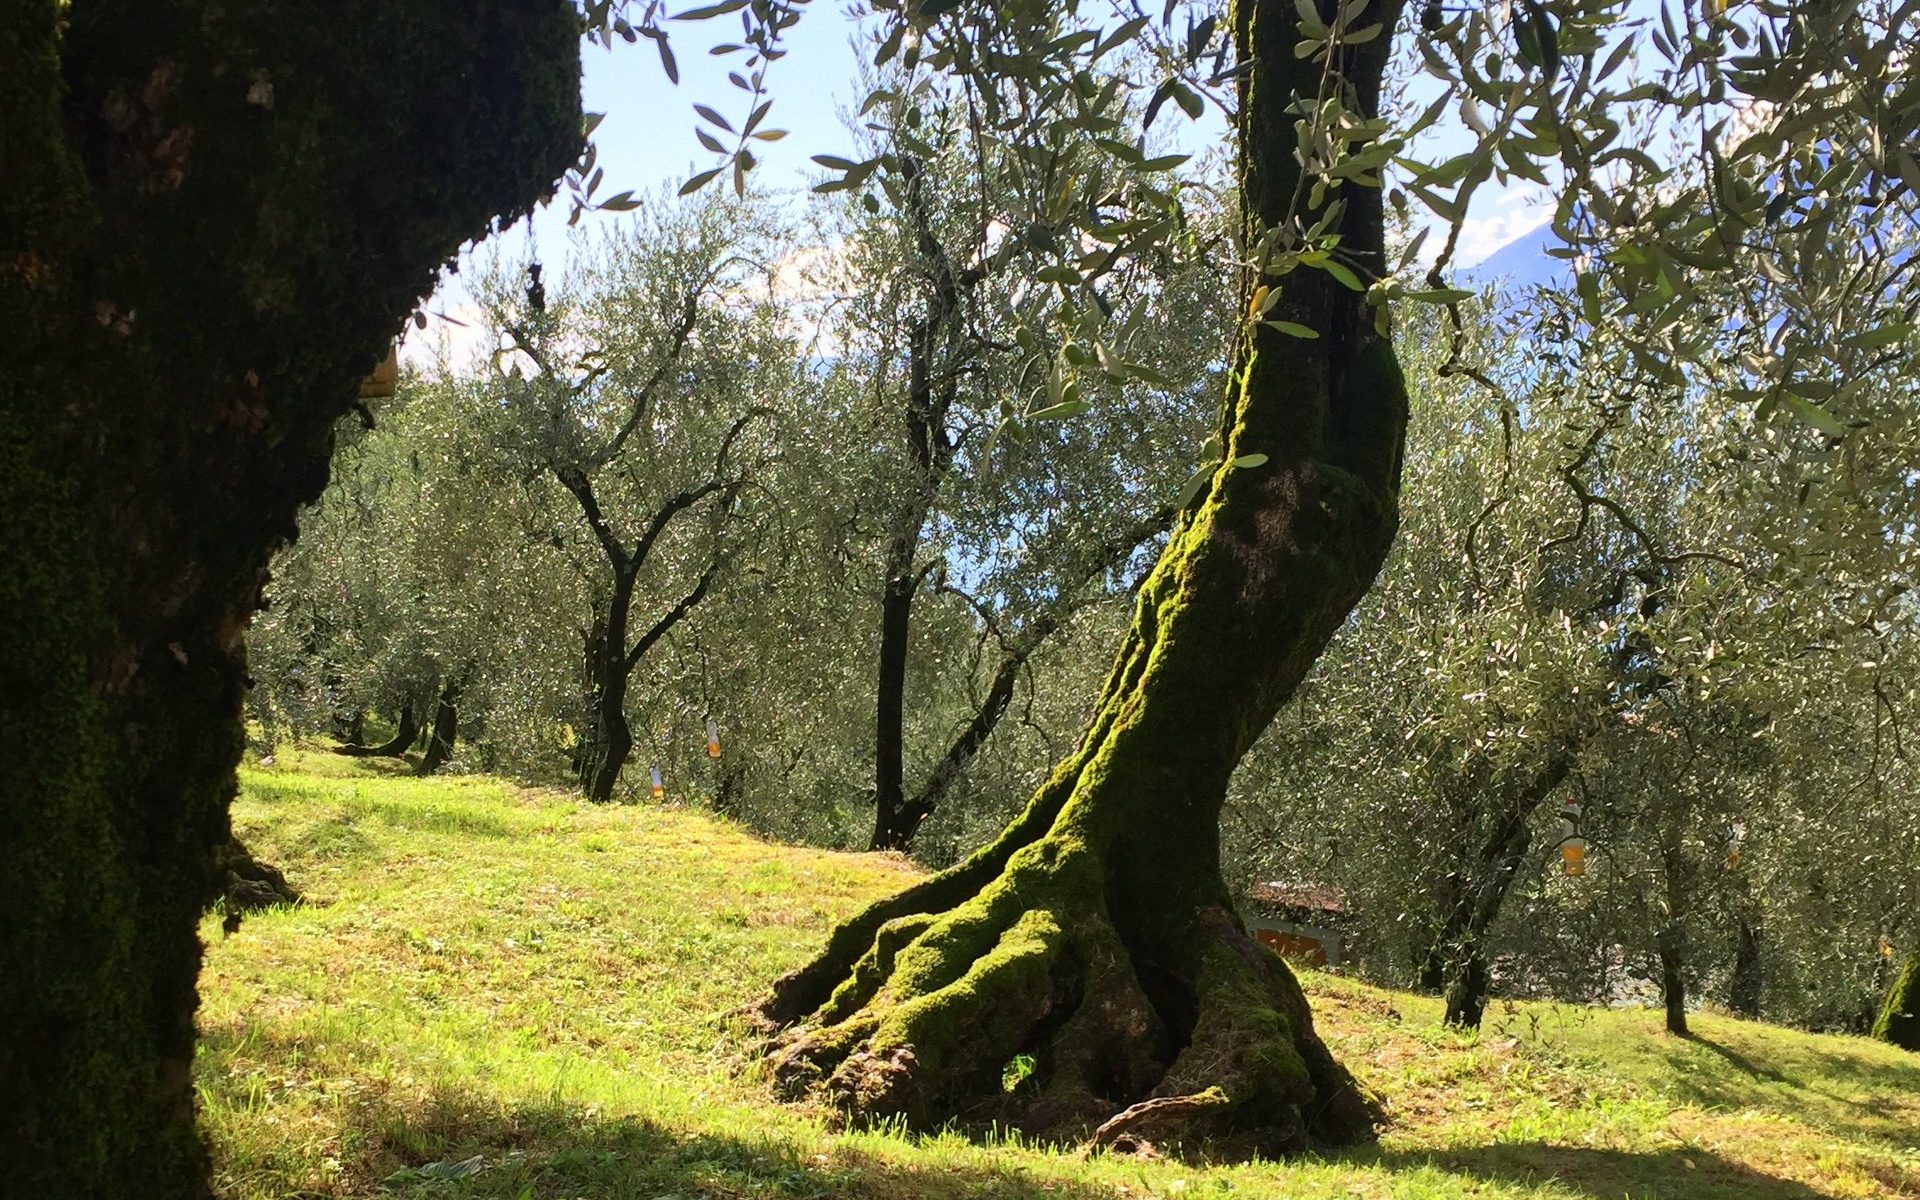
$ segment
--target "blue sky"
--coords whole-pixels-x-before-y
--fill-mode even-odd
[[[711,105],[735,123],[746,114],[748,95],[728,83],[727,72],[740,69],[745,55],[712,57],[707,48],[738,33],[733,17],[700,22],[667,22],[681,76],[678,86],[668,80],[651,42],[583,47],[583,100],[586,111],[606,114],[594,137],[605,176],[596,196],[602,199],[628,189],[642,195],[677,186],[694,172],[716,165],[717,157],[697,142],[695,103]],[[845,154],[852,141],[839,115],[864,100],[858,69],[871,50],[854,48],[861,32],[836,0],[816,0],[788,37],[788,56],[773,65],[768,82],[775,104],[763,127],[789,131],[784,140],[754,145],[762,164],[754,174],[757,188],[797,195],[824,172],[809,160],[816,154]],[[1456,261],[1463,266],[1475,265],[1538,228],[1549,216],[1534,188],[1500,188],[1490,182],[1476,197]],[[494,240],[478,253],[523,257],[530,243],[544,262],[558,266],[567,256],[569,207],[564,197]],[[444,336],[455,362],[471,359],[478,332],[434,321],[424,336],[416,332],[403,354],[420,365],[431,363],[434,345]],[[432,313],[473,316],[462,279],[454,276],[426,307]],[[1204,137],[1220,135],[1219,116],[1211,110],[1192,131]],[[619,215],[588,213],[579,224],[589,235],[600,222],[620,220]],[[696,1],[672,5],[682,10]]]

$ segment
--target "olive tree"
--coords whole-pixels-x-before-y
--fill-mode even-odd
[[[0,1058],[0,1191],[22,1195],[201,1196],[208,1190],[191,1080],[201,911],[218,890],[215,851],[226,842],[247,672],[243,636],[273,549],[293,535],[294,510],[324,487],[334,424],[444,261],[465,241],[539,200],[579,148],[577,13],[557,0],[443,6],[405,1],[298,8],[28,0],[0,13],[0,314],[14,338],[0,376],[0,505],[7,513],[0,577],[9,612],[0,645],[11,674],[0,722],[19,752],[0,771],[0,851],[15,877],[0,905],[0,1003],[10,1027]]]

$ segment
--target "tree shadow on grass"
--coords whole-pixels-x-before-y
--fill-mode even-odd
[[[1113,1189],[986,1161],[978,1154],[920,1154],[932,1163],[905,1163],[848,1145],[795,1139],[790,1128],[707,1133],[676,1130],[643,1117],[609,1118],[570,1104],[522,1105],[507,1110],[474,1097],[443,1093],[422,1104],[395,1107],[383,1097],[365,1097],[350,1118],[359,1152],[350,1193],[407,1200],[521,1200],[526,1197],[578,1197],[593,1200],[693,1200],[710,1197],[781,1200],[958,1200],[983,1196],[1007,1200],[1113,1200]]]
[[[1804,1061],[1790,1061],[1782,1067],[1757,1061],[1730,1043],[1696,1033],[1672,1040],[1665,1052],[1675,1066],[1674,1078],[1662,1086],[1675,1100],[1702,1108],[1729,1110],[1761,1107],[1850,1140],[1900,1147],[1912,1145],[1912,1127],[1901,1100],[1920,1095],[1920,1065],[1891,1064],[1838,1050],[1795,1051],[1795,1059],[1817,1058],[1818,1068]],[[1724,1069],[1702,1070],[1686,1059],[1692,1048],[1708,1052],[1725,1064]],[[1852,1097],[1818,1082],[1822,1076],[1853,1085],[1859,1090]]]
[[[1441,1151],[1357,1151],[1343,1159],[1353,1165],[1376,1164],[1395,1173],[1427,1167],[1485,1182],[1545,1186],[1551,1183],[1564,1191],[1601,1200],[1617,1200],[1621,1197],[1657,1197],[1662,1200],[1826,1200],[1828,1195],[1797,1182],[1766,1175],[1744,1165],[1695,1148],[1640,1152],[1538,1143],[1499,1143],[1490,1145]]]

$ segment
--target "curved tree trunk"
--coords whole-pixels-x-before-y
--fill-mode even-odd
[[[376,746],[349,744],[338,747],[336,752],[343,755],[369,757],[401,757],[419,740],[421,728],[412,704],[408,702],[402,704],[399,712],[395,735],[386,743]]]
[[[450,759],[457,740],[458,730],[458,701],[463,688],[463,679],[449,682],[442,690],[438,699],[434,718],[428,730],[426,748],[415,773],[421,776],[431,775]]]
[[[610,803],[632,749],[632,735],[624,710],[630,670],[623,654],[637,577],[616,565],[609,605],[603,619],[596,624],[603,630],[599,661],[600,673],[595,691],[593,712],[594,742],[587,798],[596,803]]]
[[[778,982],[756,1010],[775,1038],[774,1079],[789,1092],[817,1089],[856,1117],[900,1116],[922,1128],[962,1114],[1061,1135],[1119,1128],[1134,1136],[1244,1128],[1264,1150],[1368,1137],[1374,1110],[1315,1035],[1305,999],[1284,963],[1245,934],[1220,871],[1219,819],[1231,770],[1291,693],[1376,573],[1394,534],[1406,395],[1397,363],[1362,299],[1319,271],[1291,274],[1273,316],[1321,331],[1311,341],[1248,325],[1236,351],[1236,386],[1222,415],[1223,458],[1204,497],[1186,513],[1140,594],[1134,620],[1082,742],[996,842],[961,864],[871,908],[839,927],[818,959]],[[1322,67],[1293,57],[1298,25],[1289,2],[1239,0],[1234,13],[1241,62],[1242,184],[1249,219],[1280,226],[1295,195],[1292,94],[1313,92]],[[1378,193],[1344,191],[1343,251],[1377,264],[1382,242]],[[1343,53],[1356,108],[1374,110],[1388,38]],[[1003,1093],[1003,1067],[1024,1053],[1036,1063],[1026,1085]],[[1397,4],[1372,4],[1356,24],[1396,20]],[[1267,454],[1263,466],[1234,467],[1236,458]]]
[[[0,1196],[202,1197],[209,1191],[191,1084],[200,916],[225,883],[219,864],[243,741],[244,635],[274,549],[294,535],[294,512],[323,489],[335,422],[350,409],[358,382],[461,243],[545,193],[579,147],[577,15],[564,0],[346,0],[325,6],[17,0],[0,11],[0,320],[10,344],[0,363],[0,661],[7,664],[0,728],[12,746],[61,746],[60,753],[14,753],[0,763],[0,856],[9,876],[0,898]]]
[[[1884,1005],[1872,1029],[1872,1036],[1911,1051],[1920,1052],[1920,953],[1908,955],[1889,992]]]
[[[1556,748],[1529,773],[1501,772],[1494,787],[1497,809],[1493,826],[1471,860],[1450,882],[1450,902],[1421,974],[1422,982],[1445,995],[1446,1005],[1443,1022],[1466,1030],[1480,1027],[1491,983],[1486,948],[1487,936],[1531,848],[1531,817],[1570,774],[1582,739],[1577,734]]]

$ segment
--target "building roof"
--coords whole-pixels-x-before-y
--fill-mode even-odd
[[[1247,899],[1257,903],[1288,909],[1316,911],[1326,913],[1340,913],[1344,911],[1344,892],[1337,887],[1308,883],[1275,881],[1271,882],[1255,882],[1248,888]]]

